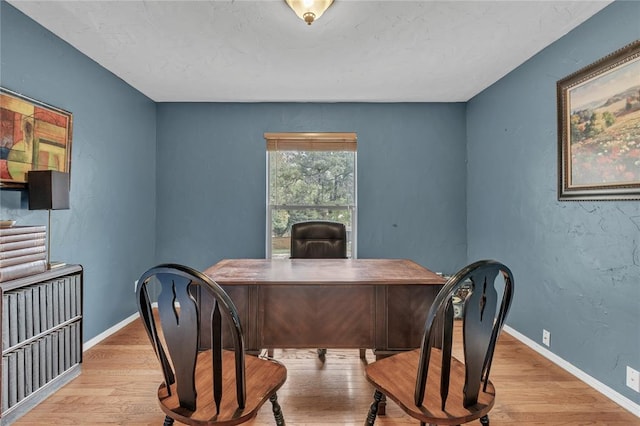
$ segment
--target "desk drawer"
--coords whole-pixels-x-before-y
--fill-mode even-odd
[[[428,312],[442,286],[438,285],[423,286],[419,285],[412,286],[389,286],[386,293],[387,325],[386,330],[380,330],[383,335],[384,347],[388,350],[408,350],[420,347],[424,330],[424,326]]]

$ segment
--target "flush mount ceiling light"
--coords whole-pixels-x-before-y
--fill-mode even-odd
[[[298,17],[305,21],[309,26],[326,11],[333,2],[333,0],[285,0],[287,4],[291,7]]]

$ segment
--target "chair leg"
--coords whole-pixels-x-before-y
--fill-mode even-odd
[[[170,426],[174,424],[174,419],[168,416],[166,416],[164,421],[163,426]]]
[[[361,348],[360,347],[359,352],[360,359],[365,360],[366,358],[366,349]]]
[[[327,352],[327,349],[325,348],[319,348],[318,347],[317,352],[319,358],[324,358]]]
[[[272,409],[276,423],[277,426],[285,426],[285,423],[282,411],[280,406],[278,402],[277,401],[277,395],[275,392],[270,398],[270,400],[272,404]]]
[[[489,421],[489,417],[490,416],[486,415],[480,418],[480,422],[482,425],[486,425],[488,426],[490,424]]]
[[[378,412],[378,405],[382,399],[383,395],[377,388],[374,394],[374,400],[370,407],[367,418],[365,422],[365,426],[373,426]]]

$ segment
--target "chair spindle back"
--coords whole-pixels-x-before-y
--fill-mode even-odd
[[[204,274],[186,266],[174,264],[163,264],[150,269],[144,273],[138,281],[137,296],[138,308],[149,338],[161,365],[168,392],[171,392],[170,385],[176,384],[176,389],[181,406],[192,411],[196,410],[196,396],[195,378],[196,362],[199,350],[200,321],[199,304],[194,296],[214,299],[210,317],[211,326],[214,402],[219,413],[222,396],[222,318],[223,314],[231,326],[235,353],[236,397],[239,408],[244,408],[246,399],[246,385],[243,335],[237,310],[230,298],[220,286]],[[148,287],[153,283],[157,283],[161,289],[157,299],[161,333],[159,332],[153,312]]]
[[[482,260],[469,265],[462,269],[449,279],[437,296],[427,316],[421,350],[414,396],[416,406],[421,406],[424,400],[431,348],[442,346],[442,370],[440,388],[443,412],[449,390],[449,376],[451,361],[453,326],[453,297],[462,286],[470,286],[463,308],[463,340],[465,363],[464,408],[470,407],[476,404],[481,385],[486,391],[495,346],[510,306],[513,295],[513,277],[511,271],[503,264],[490,260]],[[499,275],[503,278],[504,286],[501,303],[498,309],[498,290],[494,287]],[[435,341],[436,327],[442,327],[442,341]]]

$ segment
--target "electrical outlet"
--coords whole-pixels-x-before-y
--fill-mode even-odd
[[[626,385],[637,392],[640,392],[640,372],[628,366],[627,367],[626,381]]]
[[[544,330],[543,328],[543,334],[542,341],[544,345],[549,346],[550,346],[550,333],[548,330]]]

